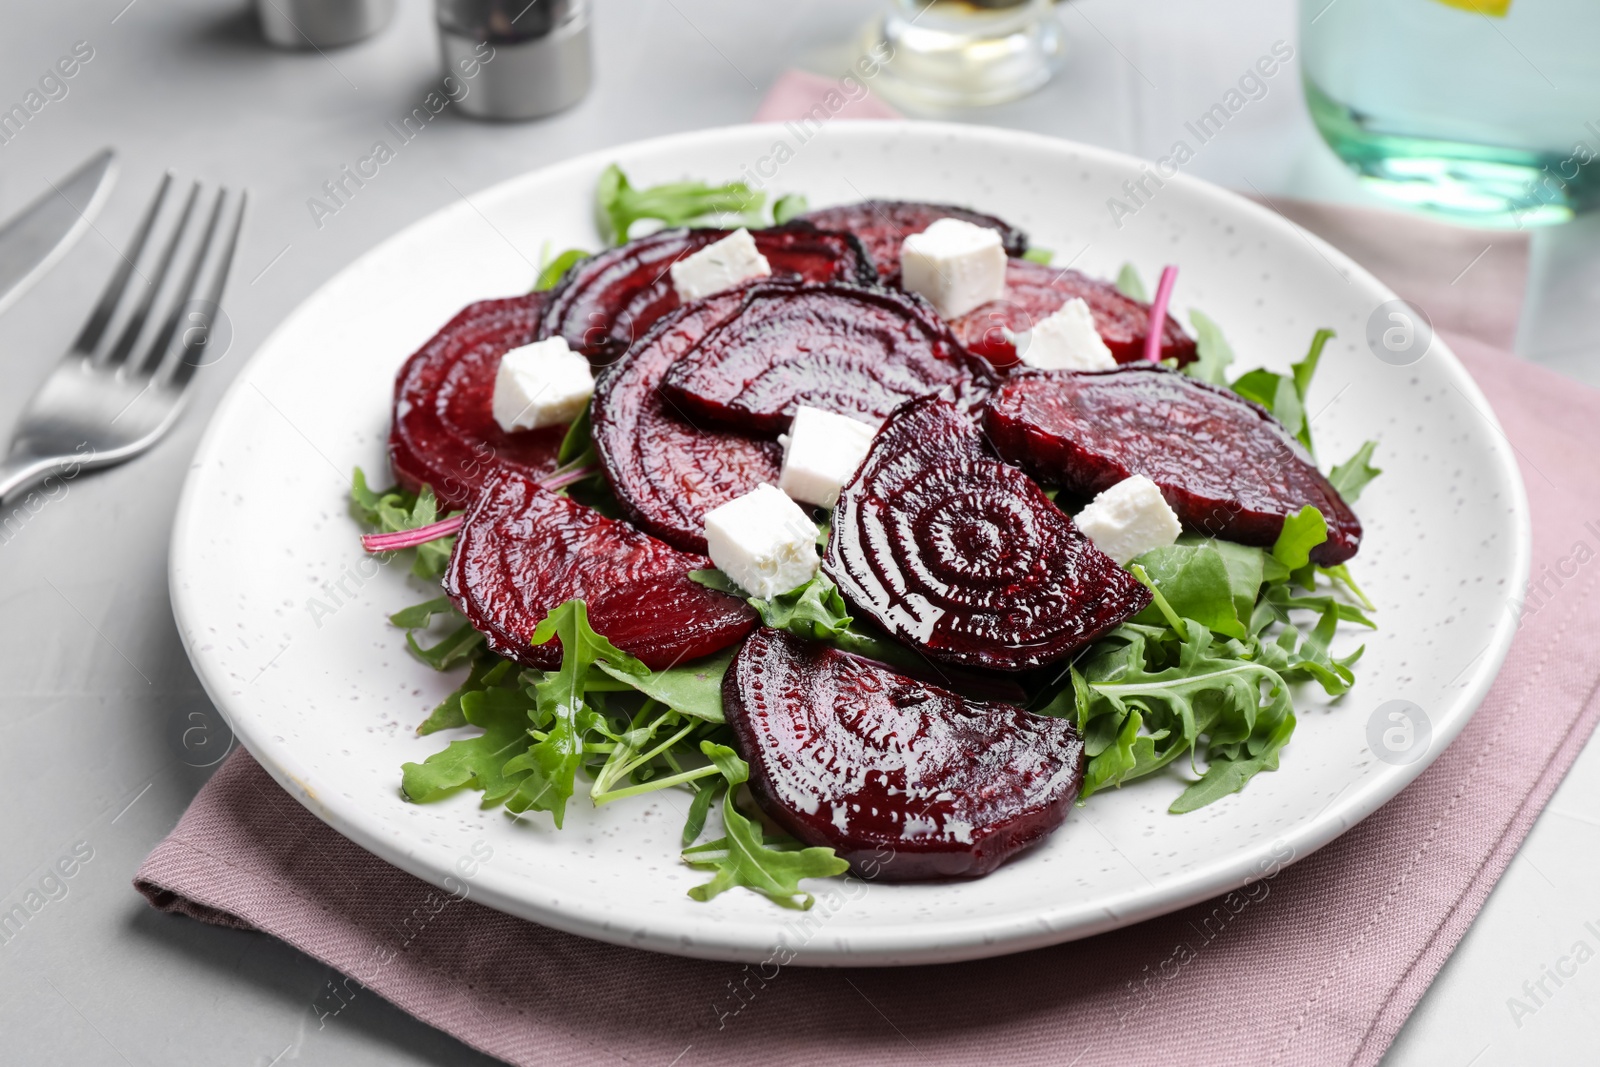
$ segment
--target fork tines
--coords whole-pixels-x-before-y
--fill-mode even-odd
[[[203,188],[198,180],[192,184],[158,249],[145,256],[173,183],[173,174],[166,173],[135,231],[133,240],[72,347],[76,353],[100,367],[181,387],[202,363],[241,230],[247,196],[239,192],[228,224],[221,225],[229,190],[220,186],[212,197],[202,233],[185,241]],[[113,343],[101,345],[123,306],[122,322]],[[168,280],[179,263],[175,283]],[[219,225],[224,234],[218,243]]]

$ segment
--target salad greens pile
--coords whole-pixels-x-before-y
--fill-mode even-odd
[[[466,678],[419,726],[418,734],[471,728],[420,763],[404,764],[401,785],[407,799],[424,803],[468,788],[480,793],[483,808],[503,807],[514,816],[547,811],[557,827],[580,789],[595,806],[655,792],[683,814],[682,860],[713,876],[689,892],[698,901],[744,886],[788,908],[810,907],[801,880],[844,873],[848,865],[828,848],[808,847],[767,829],[741,790],[750,775],[723,717],[722,683],[735,649],[663,670],[652,670],[593,630],[581,599],[551,610],[532,635],[534,645],[559,639],[563,657],[555,670],[526,669],[495,656],[445,597],[434,597],[390,616],[417,657],[440,672],[466,667]],[[1330,649],[1341,622],[1373,629],[1370,604],[1345,567],[1312,563],[1309,553],[1328,536],[1323,515],[1310,506],[1290,518],[1270,550],[1190,534],[1134,559],[1129,570],[1152,591],[1153,604],[1058,669],[1020,677],[1029,711],[1075,720],[1089,756],[1080,803],[1100,792],[1158,772],[1179,773],[1188,783],[1168,810],[1188,813],[1239,790],[1257,773],[1275,770],[1295,727],[1294,686],[1314,685],[1333,698],[1348,692],[1365,646],[1338,657]],[[603,173],[596,198],[600,229],[609,244],[622,243],[640,218],[676,225],[726,222],[730,213],[762,226],[765,197],[738,182],[716,187],[689,181],[635,190],[615,165]],[[1318,330],[1305,357],[1284,374],[1258,369],[1228,380],[1234,355],[1216,322],[1191,310],[1199,356],[1183,372],[1263,405],[1315,456],[1307,394],[1331,331]],[[764,624],[914,673],[930,666],[916,653],[856,622],[835,585],[821,574],[794,591],[769,599],[747,598]],[[358,469],[350,491],[352,514],[380,533],[416,529],[442,519],[432,492],[372,491]],[[1379,474],[1370,440],[1328,474],[1333,486],[1350,502]],[[411,574],[430,585],[441,577],[455,539],[448,537],[415,546]],[[561,448],[562,463],[581,464],[593,457],[587,415],[575,422]],[[545,264],[538,285],[551,286],[587,253],[571,249]],[[617,508],[598,479],[572,485],[570,491],[612,515]],[[1148,299],[1136,270],[1124,265],[1115,284],[1131,298]],[[744,595],[721,571],[704,569],[690,576],[709,587]],[[784,196],[772,208],[778,222],[804,210],[804,198]],[[700,843],[715,806],[723,836]]]
[[[617,247],[628,241],[635,222],[652,219],[666,227],[762,227],[782,225],[808,212],[807,198],[800,194],[786,194],[774,200],[768,213],[766,193],[754,190],[743,182],[731,182],[716,187],[697,180],[665,183],[640,189],[634,187],[619,166],[612,164],[601,173],[595,194],[595,224],[606,247]],[[546,247],[533,290],[542,292],[553,288],[575,264],[593,254],[574,247],[552,256]]]

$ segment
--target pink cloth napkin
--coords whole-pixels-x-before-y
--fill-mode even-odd
[[[790,70],[780,76],[759,106],[753,118],[755,122],[781,121],[811,115],[817,118],[879,119],[900,117],[899,112],[882,102],[867,89],[865,81],[857,77],[829,78],[806,71]]]
[[[835,1065],[1049,1064],[1374,1065],[1464,931],[1600,717],[1594,691],[1600,676],[1600,575],[1582,572],[1526,618],[1503,672],[1466,730],[1408,790],[1334,843],[1239,894],[1085,941],[990,961],[915,969],[776,970],[680,959],[583,940],[451,898],[357,848],[296,804],[242,751],[231,756],[136,875],[136,885],[158,909],[277,936],[348,976],[350,990],[364,987],[476,1048],[515,1064]],[[1522,463],[1534,514],[1534,574],[1572,552],[1600,490],[1600,395],[1509,355],[1527,256],[1522,238],[1459,231],[1400,216],[1305,205],[1277,204],[1372,267],[1402,294],[1423,305],[1489,396]],[[318,1009],[335,1014],[344,1000],[330,995]]]

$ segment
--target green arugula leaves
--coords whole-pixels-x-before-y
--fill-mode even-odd
[[[559,639],[563,657],[555,671],[516,670],[515,665],[474,649],[468,679],[430,714],[418,733],[468,726],[480,729],[478,736],[455,740],[422,762],[402,766],[402,791],[412,802],[428,802],[467,787],[481,792],[485,809],[503,805],[512,814],[546,811],[560,829],[582,773],[594,780],[588,796],[596,806],[676,786],[694,789],[682,838],[688,864],[717,872],[713,880],[691,892],[704,901],[728,889],[743,885],[787,907],[809,908],[812,898],[798,888],[799,879],[841,874],[847,865],[828,848],[802,849],[786,838],[766,838],[758,822],[741,813],[734,795],[749,769],[725,743],[732,738],[722,720],[721,684],[735,650],[653,671],[593,630],[583,600],[571,600],[551,611],[533,632],[534,645]],[[399,625],[425,625],[450,605],[432,600],[395,614]],[[717,793],[722,793],[723,839],[690,848],[703,832]]]
[[[1372,626],[1360,609],[1330,594],[1306,595],[1295,590],[1314,586],[1320,569],[1309,562],[1309,551],[1326,540],[1326,524],[1318,510],[1308,507],[1288,520],[1272,551],[1186,535],[1176,544],[1142,554],[1129,568],[1152,589],[1153,605],[1097,643],[1069,669],[1070,685],[1042,710],[1047,714],[1075,716],[1089,756],[1082,798],[1157,771],[1183,756],[1206,769],[1169,807],[1174,814],[1195,810],[1241,789],[1255,774],[1278,769],[1278,754],[1293,734],[1295,723],[1291,683],[1312,681],[1333,697],[1347,692],[1354,680],[1351,667],[1363,651],[1333,658],[1328,647],[1341,620]],[[1315,612],[1318,621],[1305,632],[1290,621],[1294,612]]]
[[[711,588],[745,598],[760,616],[764,625],[790,632],[805,639],[830,643],[845,651],[892,665],[914,667],[919,661],[917,654],[900,644],[866,634],[857,629],[842,596],[832,581],[820,573],[796,589],[769,599],[749,597],[720,570],[710,569],[689,572],[692,579]]]
[[[507,772],[522,775],[514,794],[507,801],[508,810],[518,813],[530,810],[549,811],[557,828],[562,827],[566,802],[574,793],[576,776],[585,754],[585,738],[604,718],[584,700],[590,670],[603,659],[626,673],[643,672],[643,666],[589,628],[585,602],[573,599],[555,608],[539,623],[532,636],[532,643],[539,646],[559,637],[564,655],[557,670],[547,673],[532,686],[536,701],[534,718],[545,730],[534,744],[504,765]]]
[[[1136,269],[1131,263],[1124,263],[1120,269],[1115,282],[1115,287],[1122,295],[1142,303],[1149,303],[1149,295]]]
[[[802,194],[785,194],[775,200],[772,207],[772,221],[774,226],[781,226],[807,213],[809,209],[808,198]]]
[[[449,516],[438,514],[436,498],[427,486],[415,494],[394,487],[379,493],[370,489],[363,471],[359,467],[354,469],[350,494],[351,511],[360,523],[373,532],[388,533],[421,528]],[[437,579],[443,572],[454,544],[454,536],[434,540],[404,551],[415,551],[415,558],[411,571],[414,576],[424,579]]]
[[[1184,367],[1184,372],[1190,376],[1214,385],[1227,386],[1227,369],[1234,361],[1235,357],[1219,326],[1202,312],[1191,308],[1190,321],[1195,331],[1197,342],[1197,359]]]
[[[551,259],[542,263],[533,288],[533,292],[543,292],[554,288],[576,264],[592,255],[583,249],[571,248],[563,251]]]
[[[743,216],[742,222],[758,226],[765,224],[759,214],[767,197],[741,181],[714,186],[699,181],[670,182],[636,190],[618,165],[612,164],[603,171],[596,185],[596,223],[602,238],[609,247],[626,243],[633,224],[642,219],[656,219],[669,227],[723,222],[728,215]],[[791,200],[784,210],[792,211],[795,204]]]
[[[1328,478],[1336,490],[1347,503],[1355,502],[1366,485],[1382,473],[1380,469],[1373,467],[1371,461],[1377,442],[1369,440],[1363,443],[1349,460],[1333,467]]]
[[[1306,396],[1326,344],[1334,335],[1333,330],[1319,329],[1315,334],[1307,355],[1300,361],[1292,365],[1290,374],[1284,375],[1263,369],[1249,371],[1233,382],[1231,387],[1235,393],[1259,404],[1273,414],[1310,454],[1315,455],[1310,428],[1311,415],[1306,408]]]
[[[748,780],[748,765],[729,747],[708,741],[701,743],[702,752],[726,779],[722,810],[725,837],[683,850],[683,860],[694,868],[715,871],[712,880],[689,890],[690,897],[705,902],[734,887],[746,887],[782,906],[800,910],[811,908],[814,898],[798,886],[801,879],[841,875],[848,869],[848,864],[827,847],[803,847],[785,838],[767,838],[758,822],[743,815],[734,799],[739,786]]]
[[[519,693],[496,685],[461,694],[456,700],[464,723],[482,729],[480,736],[451,742],[445,749],[427,758],[422,764],[407,763],[402,766],[402,790],[408,799],[418,802],[432,801],[459,787],[467,785],[483,793],[483,807],[492,807],[503,801],[514,786],[514,777],[506,773],[507,762],[527,748],[529,725],[526,703]]]

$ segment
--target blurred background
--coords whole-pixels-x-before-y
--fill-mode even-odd
[[[171,738],[130,724],[182,722],[187,708],[207,708],[166,610],[165,541],[179,487],[208,412],[241,364],[290,310],[354,259],[411,222],[505,178],[610,144],[748,120],[788,70],[837,79],[876,41],[889,39],[898,62],[873,89],[904,114],[1036,131],[1159,160],[1181,140],[1194,149],[1181,170],[1243,193],[1425,212],[1483,228],[1486,257],[1519,231],[1532,237],[1519,355],[1600,384],[1600,238],[1592,160],[1600,151],[1600,4],[1587,0],[1077,0],[1066,4],[900,0],[601,0],[597,3],[341,0],[83,0],[69,5],[2,0],[0,14],[0,219],[21,208],[99,147],[115,146],[123,171],[116,193],[68,258],[0,319],[0,423],[10,424],[119,254],[109,238],[130,233],[146,192],[165,168],[250,190],[252,205],[225,304],[228,340],[198,383],[197,412],[124,478],[84,479],[71,509],[45,509],[0,556],[0,641],[10,670],[0,693],[9,793],[53,797],[49,826],[14,820],[0,849],[0,884],[14,884],[75,825],[90,827],[98,856],[25,953],[0,949],[0,1025],[8,1035],[58,1062],[410,1064],[487,1062],[368,995],[323,1031],[305,1009],[332,973],[271,940],[158,918],[127,886],[128,873],[180,815],[208,768],[185,766],[144,786],[172,757]],[[1592,1048],[1600,977],[1525,1025],[1511,1026],[1491,977],[1537,973],[1547,947],[1505,915],[1536,920],[1567,891],[1515,864],[1385,1061],[1466,1067],[1492,1043],[1509,1054],[1488,1062],[1577,1062],[1573,1049]],[[462,96],[440,80],[492,39],[497,55]],[[344,177],[382,139],[397,147],[375,176],[354,184]],[[47,554],[79,561],[56,591],[33,580]],[[394,130],[420,106],[432,114],[404,139]],[[111,633],[126,659],[94,638]]]

